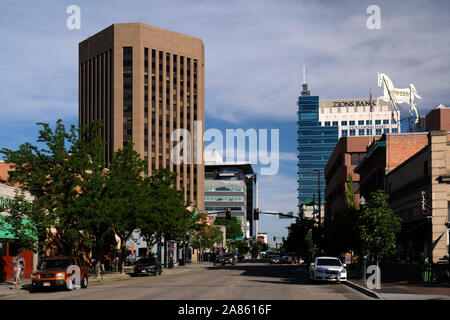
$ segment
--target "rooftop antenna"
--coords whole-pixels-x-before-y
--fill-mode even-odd
[[[303,84],[306,84],[306,72],[305,65],[303,65]]]
[[[304,64],[303,67],[303,86],[302,84],[303,89],[301,93],[302,96],[310,96],[310,91],[308,90],[308,86],[306,82],[306,69]]]

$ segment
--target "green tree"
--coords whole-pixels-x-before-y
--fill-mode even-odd
[[[191,239],[191,243],[192,247],[201,250],[201,254],[203,254],[204,250],[211,248],[215,245],[214,244],[218,243],[222,241],[222,234],[219,227],[215,225],[210,225],[206,223],[201,223],[203,224],[199,224],[199,228],[195,231],[194,231]]]
[[[396,234],[401,230],[401,221],[399,217],[397,217],[389,207],[388,198],[389,197],[383,190],[379,190],[372,193],[369,200],[366,202],[359,219],[359,230],[364,252],[368,253],[371,260],[374,260],[378,263],[380,255],[386,255],[394,252],[394,246],[396,238]]]
[[[9,173],[8,184],[19,183],[23,189],[28,190],[35,198],[32,206],[38,210],[33,210],[42,220],[39,225],[45,225],[48,234],[52,226],[57,230],[59,241],[59,254],[72,254],[74,249],[80,247],[80,241],[87,232],[83,228],[84,224],[80,219],[76,202],[79,195],[79,189],[81,177],[85,169],[83,165],[86,159],[77,153],[78,131],[72,125],[68,133],[61,120],[57,120],[55,131],[47,123],[38,123],[41,127],[37,141],[41,145],[40,147],[27,143],[20,145],[18,151],[5,148],[0,150],[4,157],[5,162],[10,164],[13,170]],[[45,217],[41,213],[45,211]],[[37,220],[32,217],[32,221]]]
[[[25,196],[22,190],[20,193],[16,192],[14,199],[7,207],[3,208],[9,215],[0,215],[0,228],[4,230],[11,239],[9,242],[15,244],[20,252],[30,250],[37,252],[38,248],[37,244],[39,239],[38,234],[38,229],[30,219],[34,216],[32,212],[33,208],[32,203],[25,200]]]
[[[231,217],[231,219],[227,219],[224,217],[217,217],[214,222],[214,224],[218,225],[222,225],[226,226],[226,238],[229,239],[235,240],[236,237],[243,237],[243,234],[241,225],[240,220],[236,217]]]
[[[108,175],[107,186],[106,184],[108,203],[108,214],[111,220],[111,224],[116,234],[120,240],[120,256],[121,272],[124,273],[124,264],[127,254],[126,242],[137,227],[137,217],[142,216],[148,213],[148,205],[144,202],[152,200],[147,198],[148,194],[144,188],[148,188],[144,176],[147,172],[147,166],[145,161],[141,159],[139,153],[132,149],[134,145],[130,144],[120,149],[114,153]]]
[[[288,227],[288,235],[283,244],[287,251],[292,252],[298,252],[303,260],[308,264],[309,264],[316,249],[313,239],[313,234],[314,222],[313,220],[304,218],[305,219],[298,219]]]

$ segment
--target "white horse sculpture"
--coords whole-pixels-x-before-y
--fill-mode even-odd
[[[384,91],[383,96],[378,98],[385,101],[393,101],[394,105],[394,109],[396,109],[396,104],[407,103],[410,107],[409,111],[410,115],[415,117],[415,123],[417,123],[419,117],[417,108],[414,102],[414,97],[417,97],[419,99],[423,99],[419,95],[414,85],[410,83],[409,88],[398,89],[394,87],[393,83],[387,75],[383,73],[378,73],[378,86],[384,85]]]

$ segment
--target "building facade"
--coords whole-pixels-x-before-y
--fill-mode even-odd
[[[366,155],[361,160],[354,170],[360,177],[360,195],[368,200],[372,192],[380,189],[388,192],[386,181],[386,175],[393,170],[428,144],[427,133],[402,133],[400,134],[384,134],[378,139],[373,141],[368,147]]]
[[[319,96],[311,96],[307,84],[303,84],[303,89],[298,99],[298,140],[298,201],[299,215],[310,216],[313,212],[305,212],[302,209],[304,203],[314,199],[317,204],[319,201],[319,190],[322,197],[321,206],[321,212],[323,213],[324,198],[323,198],[325,187],[324,170],[328,160],[338,140],[338,125],[325,126],[320,123],[320,119]]]
[[[354,98],[350,99],[319,100],[319,123],[323,126],[338,126],[338,138],[348,136],[379,136],[385,133],[401,133],[400,122],[400,115],[399,111],[393,111],[391,103],[379,99],[361,98]]]
[[[225,212],[226,208],[231,208],[231,216],[239,219],[242,229],[244,237],[249,238],[251,233],[248,216],[248,211],[252,211],[254,206],[253,197],[249,195],[248,189],[252,186],[253,180],[251,177],[254,173],[250,163],[215,163],[205,162],[205,180],[204,184],[205,198],[205,213],[219,217],[225,217],[225,213],[213,213],[217,211]]]
[[[349,181],[349,176],[351,176],[353,185],[352,186],[355,197],[355,206],[359,208],[359,195],[360,191],[359,180],[359,175],[353,171],[366,154],[366,149],[370,141],[370,137],[362,137],[341,137],[338,142],[329,160],[325,169],[325,178],[326,180],[325,195],[326,204],[325,209],[325,216],[326,220],[330,220],[337,213],[345,210],[345,193],[347,189],[346,185]]]
[[[0,225],[0,282],[14,278],[14,270],[12,260],[19,255],[24,259],[25,264],[24,273],[23,271],[24,278],[30,278],[32,272],[36,269],[39,257],[30,250],[19,252],[19,247],[15,245],[13,236],[9,233],[5,227]],[[8,215],[8,207],[14,201],[15,194],[21,190],[17,187],[0,183],[0,220],[4,216]],[[12,170],[9,165],[2,161],[0,161],[0,180],[8,180],[8,172]],[[29,192],[24,192],[25,200],[29,201],[33,201],[33,198]]]
[[[430,257],[434,263],[445,261],[444,257],[449,256],[450,187],[450,132],[444,131],[432,131],[427,135],[428,141],[427,145],[387,174],[386,181],[388,191],[390,195],[390,206],[393,210],[402,220],[402,230],[397,248],[399,259],[405,263],[414,263],[421,264],[425,257]]]
[[[79,43],[79,125],[84,126],[95,120],[104,121],[100,136],[106,141],[105,152],[105,163],[109,164],[114,152],[130,143],[134,143],[134,148],[148,164],[149,174],[162,167],[178,173],[176,188],[184,190],[185,199],[191,201],[198,209],[203,210],[203,183],[204,169],[202,161],[203,139],[195,139],[195,134],[199,135],[204,129],[204,46],[201,39],[139,23],[122,23],[112,25]],[[175,129],[186,129],[190,134],[190,138],[183,141],[184,162],[177,164],[172,154],[173,147],[180,144],[179,140],[172,141],[172,135]],[[198,131],[193,133],[195,125]]]

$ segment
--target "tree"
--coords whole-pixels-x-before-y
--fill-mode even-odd
[[[37,252],[38,248],[37,246],[39,238],[38,235],[38,229],[29,218],[33,216],[32,212],[33,208],[32,203],[26,201],[23,191],[19,192],[16,192],[14,199],[5,209],[8,215],[0,215],[0,228],[6,231],[6,234],[10,236],[11,240],[8,242],[15,244],[20,252],[22,251],[31,250]]]
[[[316,247],[313,240],[313,234],[314,222],[313,220],[304,218],[305,219],[298,219],[288,227],[288,236],[284,242],[284,246],[288,251],[293,252],[298,252],[303,260],[308,264],[309,264],[312,259]]]
[[[353,188],[353,179],[351,174],[349,174],[347,179],[345,191],[345,205],[344,210],[334,213],[332,219],[327,220],[324,232],[326,240],[325,244],[324,244],[329,254],[337,256],[351,250],[358,250],[360,241],[358,227],[358,212],[355,205],[355,194]]]
[[[215,246],[213,245],[222,241],[222,234],[219,227],[215,225],[210,225],[206,223],[203,223],[199,225],[198,230],[194,231],[191,240],[191,244],[193,248],[200,249],[202,255],[204,250]]]
[[[111,224],[114,231],[120,240],[120,254],[121,272],[124,273],[124,264],[127,254],[126,242],[137,227],[137,216],[142,216],[148,213],[146,202],[152,200],[147,198],[148,194],[145,189],[149,185],[145,183],[144,176],[147,172],[146,162],[140,158],[140,154],[133,150],[133,145],[129,144],[114,153],[111,164],[106,185],[108,202],[108,215],[111,220]]]
[[[394,252],[394,246],[396,238],[396,234],[401,230],[401,221],[399,217],[397,217],[389,207],[388,200],[389,196],[382,190],[377,191],[372,193],[369,200],[366,202],[359,219],[359,231],[364,251],[369,254],[371,260],[375,259],[378,265],[378,262],[380,255],[386,255]]]
[[[37,142],[44,146],[40,147],[27,143],[20,145],[18,150],[12,150],[5,148],[0,150],[4,157],[5,162],[11,164],[12,170],[9,174],[8,183],[13,184],[18,183],[24,189],[29,191],[34,198],[33,207],[37,210],[33,210],[42,220],[39,225],[45,229],[49,235],[51,226],[57,230],[59,247],[57,251],[62,254],[72,254],[74,250],[80,246],[80,239],[84,239],[87,233],[83,228],[84,224],[78,214],[77,198],[79,194],[80,180],[85,168],[84,164],[87,158],[77,153],[78,132],[73,125],[67,133],[62,120],[58,120],[54,131],[45,123],[36,123],[43,127],[39,132]]]
[[[227,219],[223,217],[217,217],[214,222],[214,224],[218,225],[222,225],[226,226],[226,235],[227,239],[230,239],[235,240],[236,237],[243,237],[243,234],[241,225],[240,220],[236,217],[232,217],[231,219]]]

